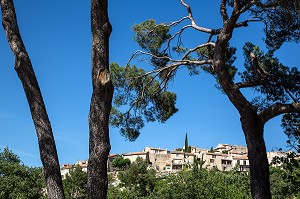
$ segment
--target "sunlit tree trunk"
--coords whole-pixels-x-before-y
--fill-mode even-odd
[[[2,18],[2,23],[6,33],[8,41],[15,58],[15,69],[22,83],[28,102],[38,138],[41,160],[43,165],[45,176],[48,198],[53,199],[63,199],[64,195],[57,152],[55,143],[50,123],[42,96],[34,71],[28,54],[23,43],[18,27],[13,1],[11,0],[1,0]]]
[[[89,129],[90,134],[88,172],[87,198],[100,199],[105,199],[107,195],[108,182],[107,175],[107,161],[110,149],[109,130],[109,116],[111,108],[111,104],[113,95],[113,86],[110,79],[109,66],[109,39],[112,29],[108,16],[108,0],[91,0],[91,15],[92,37],[92,76],[93,92],[90,106],[89,121]]]

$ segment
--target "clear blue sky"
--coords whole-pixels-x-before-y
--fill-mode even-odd
[[[91,93],[91,67],[90,54],[91,44],[90,21],[90,1],[60,0],[47,1],[30,1],[14,0],[21,34],[33,64],[43,95],[54,133],[60,160],[60,164],[67,163],[73,163],[79,160],[88,158],[88,116]],[[118,129],[110,129],[112,153],[122,153],[142,150],[146,146],[151,146],[172,149],[183,146],[185,133],[188,133],[190,145],[207,148],[222,143],[245,145],[244,137],[240,125],[238,113],[226,97],[217,90],[213,78],[203,73],[199,76],[189,77],[186,71],[182,69],[177,75],[170,89],[177,93],[177,106],[180,111],[164,124],[151,123],[146,125],[138,139],[134,142],[129,142],[119,135]],[[41,166],[36,135],[24,92],[20,82],[13,67],[14,63],[13,56],[9,48],[3,29],[1,27],[0,36],[0,125],[0,148],[7,146],[20,156],[26,165]],[[169,22],[177,20],[186,15],[185,9],[179,4],[179,0],[159,0],[145,1],[135,0],[129,1],[109,0],[109,14],[113,29],[110,42],[110,61],[125,65],[133,52],[139,48],[133,41],[132,25],[151,18],[161,22]],[[189,1],[198,24],[212,28],[220,27],[218,5],[219,1]],[[240,69],[243,65],[243,59],[241,55],[241,48],[247,40],[263,46],[261,25],[256,24],[247,29],[236,30],[231,45],[238,47],[238,59],[236,64]],[[284,146],[286,138],[280,127],[280,119],[276,118],[268,123],[265,130],[265,137],[268,151]],[[284,46],[278,54],[281,61],[287,65],[298,66],[300,47],[294,43]],[[186,47],[206,38],[193,32],[189,32],[184,35]],[[141,67],[144,63],[138,63]],[[246,94],[251,95],[251,91]]]

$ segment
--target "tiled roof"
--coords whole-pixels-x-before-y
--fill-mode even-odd
[[[123,154],[123,156],[137,155],[145,155],[149,152],[130,152],[132,153]]]
[[[153,150],[156,150],[165,151],[166,149],[157,148],[153,147],[147,147]]]

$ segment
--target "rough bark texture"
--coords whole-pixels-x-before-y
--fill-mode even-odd
[[[48,195],[48,198],[55,199],[63,199],[64,195],[57,152],[55,143],[50,123],[46,110],[42,96],[34,71],[29,57],[24,45],[18,28],[14,5],[12,0],[1,0],[2,18],[2,23],[6,33],[10,46],[15,58],[15,69],[22,83],[28,102],[33,120],[36,130],[40,152],[41,159],[44,169],[45,176]]]
[[[107,175],[107,161],[110,149],[109,130],[109,117],[113,93],[113,86],[110,79],[109,68],[109,39],[112,28],[108,16],[108,0],[91,0],[92,46],[92,76],[93,90],[90,108],[89,119],[90,136],[88,174],[87,198],[98,199],[105,199],[107,195],[108,182]]]

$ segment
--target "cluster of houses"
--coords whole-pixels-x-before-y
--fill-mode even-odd
[[[148,162],[149,166],[153,168],[158,172],[178,172],[184,168],[188,168],[192,165],[197,161],[202,163],[202,167],[209,169],[216,168],[222,171],[229,171],[235,168],[241,171],[249,171],[249,161],[247,155],[247,147],[227,144],[220,144],[213,149],[205,149],[194,147],[190,147],[188,152],[183,152],[187,150],[182,149],[178,149],[171,151],[166,149],[150,147],[145,147],[144,151],[121,154],[113,154],[109,155],[108,162],[109,171],[111,167],[111,163],[115,158],[120,157],[126,158],[133,162],[139,157],[143,159]],[[63,164],[61,168],[61,175],[65,177],[74,166],[80,166],[83,171],[87,171],[88,160],[83,160],[85,161],[80,160],[73,164]],[[268,160],[270,164],[274,157],[285,157],[287,154],[287,152],[276,152],[272,151],[267,153]]]

